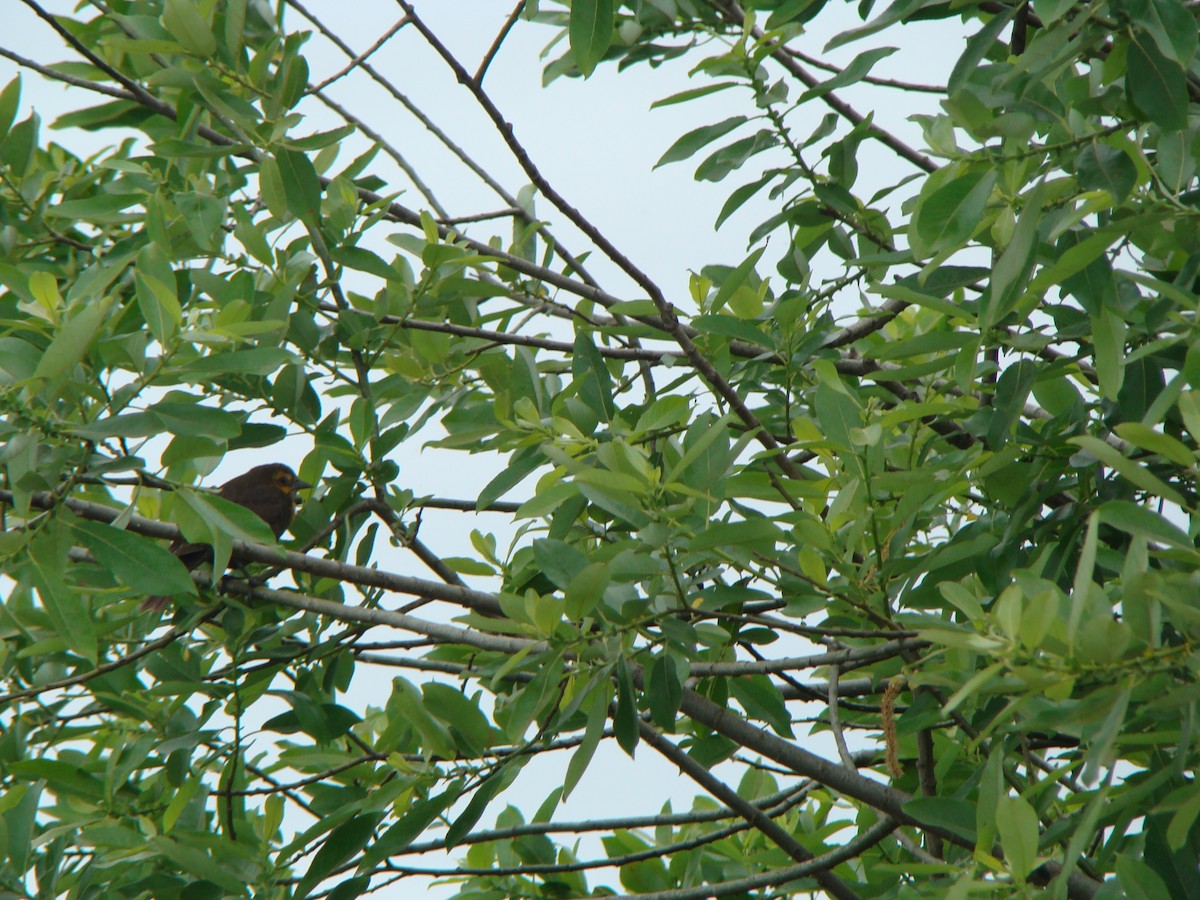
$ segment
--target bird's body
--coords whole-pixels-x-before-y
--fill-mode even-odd
[[[276,463],[257,466],[225,483],[217,492],[217,496],[245,507],[260,517],[272,531],[278,539],[291,523],[297,501],[297,491],[312,486],[298,478],[288,466]],[[180,559],[190,571],[212,560],[213,552],[211,545],[177,540],[170,547],[171,552]],[[162,609],[171,598],[162,595],[149,597],[142,605],[142,609]]]

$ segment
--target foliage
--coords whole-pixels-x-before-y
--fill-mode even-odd
[[[314,130],[308,114],[342,74],[388,82],[365,53],[343,74],[305,43],[321,20],[253,0],[110,0],[71,17],[43,16],[69,49],[60,63],[22,58],[17,34],[0,42],[28,70],[0,93],[0,430],[4,512],[0,735],[0,892],[13,897],[356,897],[429,873],[455,878],[461,898],[639,896],[1200,896],[1196,718],[1200,376],[1196,9],[1178,0],[860,3],[861,22],[829,43],[858,53],[842,68],[812,58],[804,30],[840,10],[824,0],[582,0],[519,4],[478,69],[457,57],[408,1],[395,37],[431,47],[494,126],[529,184],[511,194],[478,163],[507,209],[453,220],[410,168],[413,205],[377,173],[403,153],[357,111],[335,105],[341,126]],[[488,92],[487,67],[511,29],[553,31],[545,72],[586,97],[592,71],[686,60],[695,84],[660,101],[691,111],[695,122],[661,157],[730,188],[717,225],[748,209],[767,210],[738,258],[662,285],[545,179]],[[291,555],[261,544],[262,527],[195,486],[234,450],[275,459],[284,440],[304,445],[298,475],[319,486],[296,518]],[[623,819],[555,825],[555,810],[610,744],[639,759],[659,754],[698,788],[692,810],[631,809]],[[958,22],[964,40],[946,85],[929,88],[872,76],[916,22]],[[497,475],[476,498],[421,497],[394,460],[403,441],[490,463]],[[76,85],[89,100],[55,122],[107,136],[108,149],[86,158],[50,140],[22,94],[38,78]],[[904,108],[931,94],[941,105],[919,119],[919,149],[844,99],[864,87]],[[417,527],[422,508],[491,511],[492,529],[464,523],[452,554],[426,548]],[[189,575],[162,542],[181,533],[235,555],[231,576]],[[555,755],[569,755],[565,783],[545,797],[514,797],[513,779]],[[145,595],[175,592],[170,622],[139,610]],[[706,97],[737,97],[741,112],[708,122]],[[589,859],[579,840],[601,832],[604,853]],[[437,578],[397,571],[411,555]],[[833,736],[831,759],[811,750],[816,735]],[[553,236],[569,223],[582,248]]]

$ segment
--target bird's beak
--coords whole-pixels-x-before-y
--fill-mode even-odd
[[[298,478],[293,481],[291,490],[293,494],[300,490],[313,488],[313,485]]]

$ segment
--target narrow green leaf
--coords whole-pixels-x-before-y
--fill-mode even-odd
[[[829,41],[825,46],[826,51],[870,35],[898,22],[903,21],[925,6],[933,4],[937,0],[896,0],[885,11],[874,19],[861,26],[841,32]],[[867,11],[871,7],[864,7]]]
[[[448,848],[453,848],[464,838],[477,823],[496,794],[508,784],[512,777],[509,773],[511,769],[511,764],[493,773],[476,789],[466,807],[451,823],[447,831],[445,840]]]
[[[98,563],[111,571],[119,581],[136,590],[148,594],[170,595],[179,593],[196,594],[197,588],[183,563],[160,543],[105,523],[82,520],[72,524],[72,529],[77,539],[89,549]]]
[[[440,794],[413,803],[403,811],[399,821],[388,829],[380,838],[366,850],[359,866],[365,870],[377,866],[390,856],[401,853],[446,809],[459,798],[463,786],[461,781],[455,780]]]
[[[1019,298],[1033,268],[1038,229],[1042,218],[1044,185],[1039,183],[1025,198],[1025,203],[1010,241],[994,267],[990,290],[985,296],[986,305],[981,313],[980,330],[988,330],[1012,310]]]
[[[1106,190],[1118,204],[1125,200],[1137,182],[1137,167],[1124,150],[1099,141],[1093,141],[1081,149],[1076,161],[1076,175],[1081,187],[1090,190]]]
[[[591,760],[602,736],[608,720],[608,709],[612,694],[611,685],[607,682],[602,682],[595,687],[586,702],[586,712],[587,722],[582,739],[578,748],[572,756],[567,768],[562,789],[562,799],[566,799],[579,781]]]
[[[786,539],[785,533],[771,519],[757,518],[745,521],[717,523],[708,526],[688,544],[693,553],[731,545],[746,544],[773,545]]]
[[[1106,308],[1091,317],[1093,338],[1095,350],[1095,366],[1101,392],[1108,400],[1117,400],[1124,379],[1126,359],[1124,350],[1127,326],[1124,320],[1115,312]]]
[[[166,344],[177,333],[182,317],[182,310],[174,290],[174,284],[168,285],[151,276],[138,272],[135,276],[136,293],[139,309],[151,333],[160,344]]]
[[[1143,506],[1129,501],[1119,500],[1112,500],[1101,506],[1097,513],[1102,522],[1127,533],[1184,549],[1195,551],[1195,544],[1184,531],[1161,515]]]
[[[987,433],[988,446],[994,450],[1000,449],[1006,442],[1014,425],[1022,415],[1025,402],[1028,397],[1037,376],[1037,365],[1029,359],[1023,359],[1007,367],[1001,374],[996,384],[994,409]]]
[[[653,102],[649,108],[653,109],[688,101],[730,88],[739,86],[737,82],[725,81],[686,90]]]
[[[1165,130],[1177,130],[1187,126],[1188,101],[1185,71],[1179,64],[1162,55],[1154,41],[1143,32],[1135,30],[1129,40],[1126,76],[1126,86],[1130,101],[1137,111]]]
[[[618,661],[616,668],[617,682],[617,706],[614,718],[614,733],[619,746],[632,757],[640,738],[639,727],[640,723],[629,664],[623,656]]]
[[[611,581],[608,566],[602,563],[595,562],[587,565],[571,578],[564,591],[565,612],[570,621],[579,622],[589,615],[602,598]]]
[[[1016,7],[1008,7],[990,17],[977,33],[971,36],[966,42],[964,51],[958,57],[947,82],[947,92],[951,97],[961,89],[969,76],[975,72],[984,58],[991,49],[1001,32],[1008,26],[1009,22],[1016,13]]]
[[[752,272],[765,250],[765,246],[754,251],[731,272],[726,277],[711,302],[709,313],[718,313],[738,288],[744,284]]]
[[[649,669],[645,692],[650,712],[654,721],[669,732],[674,730],[676,718],[682,699],[682,684],[678,676],[674,661],[664,652],[659,655]]]
[[[878,47],[860,53],[837,74],[806,91],[797,99],[797,105],[858,82],[868,75],[875,64],[897,51],[896,47]]]
[[[934,190],[929,196],[920,198],[913,214],[909,234],[914,256],[924,259],[937,253],[963,245],[978,227],[997,178],[997,172],[993,167],[974,166],[944,185]]]
[[[1000,796],[995,810],[996,824],[1008,869],[1019,885],[1023,883],[1036,864],[1039,835],[1037,813],[1029,803],[1020,797]]]
[[[737,115],[714,124],[701,127],[688,132],[674,142],[655,164],[654,168],[670,163],[684,160],[690,157],[703,147],[730,132],[748,120],[745,116]]]
[[[751,675],[732,678],[728,681],[730,692],[750,717],[767,722],[776,733],[783,737],[790,738],[794,736],[791,726],[791,718],[781,695],[767,675]]]
[[[1164,56],[1185,67],[1191,65],[1197,52],[1198,38],[1197,22],[1185,4],[1170,0],[1126,0],[1121,10],[1128,14],[1134,25],[1146,30],[1153,38],[1159,50]]]
[[[605,361],[593,343],[588,333],[581,329],[576,332],[571,362],[573,383],[580,398],[605,423],[610,422],[615,414],[615,409],[612,392],[612,378]]]
[[[573,58],[577,67],[585,77],[590,75],[607,51],[611,43],[614,26],[614,0],[574,0],[570,8],[568,35]]]
[[[1133,422],[1126,422],[1115,425],[1114,430],[1119,437],[1147,451],[1158,454],[1182,466],[1194,466],[1197,461],[1197,454],[1176,438],[1153,429],[1141,423]]]
[[[290,222],[288,199],[281,168],[274,157],[263,157],[259,163],[259,189],[268,210],[275,219],[282,223]]]
[[[904,803],[902,807],[905,813],[924,823],[945,828],[972,842],[975,840],[976,809],[974,805],[964,800],[941,797],[918,797]]]
[[[71,649],[95,665],[98,661],[98,649],[97,636],[88,607],[80,593],[67,584],[64,575],[66,564],[65,532],[53,526],[42,531],[29,545],[30,570],[41,601],[59,635]]]
[[[304,877],[297,884],[294,895],[298,900],[308,896],[318,884],[367,845],[382,816],[379,812],[357,815],[333,829],[315,854]]]
[[[862,412],[855,400],[843,392],[835,389],[827,384],[823,383],[818,385],[813,400],[813,410],[824,435],[830,446],[839,451],[848,452],[853,450],[852,430],[862,426]]]
[[[0,143],[2,143],[13,123],[19,104],[21,89],[21,80],[19,75],[11,80],[0,93]]]
[[[73,369],[86,356],[101,327],[111,303],[104,301],[86,305],[65,322],[43,354],[34,372],[34,379],[41,379],[41,394],[54,395]]]
[[[281,149],[275,156],[286,199],[287,208],[297,219],[312,223],[319,212],[321,200],[321,186],[316,172],[306,154],[296,151]]]
[[[201,57],[206,61],[216,53],[216,40],[206,17],[201,11],[206,7],[191,0],[165,0],[163,5],[162,24],[167,30],[186,50]]]
[[[1119,451],[1100,439],[1089,435],[1083,435],[1068,439],[1096,457],[1099,461],[1108,466],[1136,486],[1181,506],[1186,506],[1187,502],[1177,491],[1140,464],[1123,456]]]

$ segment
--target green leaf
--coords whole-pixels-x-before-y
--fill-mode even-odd
[[[578,783],[591,760],[602,736],[608,720],[608,710],[611,697],[611,685],[606,681],[602,681],[594,688],[585,703],[587,722],[580,745],[571,758],[564,778],[562,797],[564,801]]]
[[[100,330],[110,306],[110,302],[99,302],[86,305],[65,322],[43,354],[34,372],[34,379],[41,381],[40,393],[47,396],[56,394],[72,369],[83,360]]]
[[[769,349],[774,349],[774,343],[769,335],[765,334],[754,322],[727,315],[700,315],[692,318],[691,323],[698,331],[707,334],[719,335]]]
[[[57,633],[70,648],[93,664],[98,663],[98,649],[97,636],[88,607],[80,593],[67,584],[64,577],[67,549],[63,531],[55,526],[41,532],[29,545],[29,562],[34,585]]]
[[[975,72],[1001,33],[1008,26],[1009,22],[1016,13],[1016,7],[1008,7],[990,17],[979,31],[967,40],[964,51],[958,57],[947,82],[947,94],[953,96],[961,90],[969,77]]]
[[[683,685],[678,676],[675,663],[669,655],[665,653],[659,655],[649,669],[645,690],[645,694],[652,719],[666,730],[673,732],[677,713],[681,704]]]
[[[224,29],[225,49],[229,59],[237,59],[243,44],[245,34],[246,12],[247,0],[227,0],[225,7],[225,25]]]
[[[1122,7],[1135,25],[1145,30],[1152,36],[1158,49],[1163,55],[1184,67],[1191,65],[1197,52],[1198,37],[1196,20],[1185,5],[1171,0],[1124,0]]]
[[[510,764],[491,774],[484,781],[474,792],[466,807],[451,823],[446,833],[446,843],[448,848],[452,848],[460,843],[477,823],[496,794],[508,784],[517,769]]]
[[[1113,500],[1104,504],[1098,511],[1101,521],[1126,533],[1185,549],[1195,551],[1195,544],[1184,531],[1161,515],[1143,506],[1125,500]]]
[[[1075,443],[1136,486],[1180,506],[1186,506],[1186,501],[1178,492],[1137,462],[1129,459],[1101,439],[1088,435],[1068,438],[1071,443]]]
[[[244,375],[261,376],[270,375],[282,367],[297,362],[297,357],[283,347],[269,346],[261,346],[248,349],[215,353],[190,361],[184,369],[190,377],[201,380],[228,375]]]
[[[739,86],[737,82],[725,81],[686,90],[653,102],[650,107],[652,109],[689,101],[712,93]]]
[[[564,591],[565,612],[569,620],[579,622],[589,615],[602,598],[611,581],[609,569],[604,563],[594,562],[584,567],[571,578]]]
[[[614,26],[614,0],[574,0],[570,8],[570,18],[568,32],[572,56],[576,65],[584,76],[589,76],[607,51],[611,43]]]
[[[565,589],[572,579],[588,565],[587,557],[577,549],[559,540],[540,539],[533,542],[534,559],[544,575],[557,587]]]
[[[864,25],[839,33],[824,46],[826,51],[870,35],[906,19],[925,6],[937,2],[937,0],[896,0],[886,11]],[[868,5],[864,10],[870,10]]]
[[[860,81],[868,75],[877,62],[891,55],[898,50],[894,47],[878,47],[858,54],[853,60],[834,76],[808,90],[797,99],[797,105]]]
[[[1043,215],[1044,186],[1040,183],[1026,196],[1024,206],[1011,239],[994,267],[990,290],[986,293],[980,323],[981,330],[988,330],[1007,315],[1015,306],[1027,282],[1033,267],[1039,226]]]
[[[1123,422],[1113,427],[1118,436],[1135,445],[1150,452],[1159,454],[1165,458],[1182,466],[1194,466],[1197,461],[1197,454],[1176,438],[1157,431],[1141,423],[1133,422]]]
[[[114,221],[119,217],[115,215],[133,206],[144,204],[147,199],[146,194],[99,194],[76,200],[67,201],[48,207],[45,214],[50,217],[66,219],[79,219],[100,224],[106,224]]]
[[[501,497],[523,480],[544,462],[543,457],[531,448],[516,453],[494,478],[490,480],[480,493],[476,502],[476,509],[482,509]]]
[[[499,734],[489,724],[477,701],[469,698],[456,688],[435,682],[427,682],[421,686],[424,704],[427,710],[449,726],[468,743],[471,752],[478,754],[494,743],[494,735]]]
[[[711,125],[703,126],[688,132],[674,142],[671,146],[655,164],[654,168],[670,163],[684,160],[695,154],[698,150],[733,130],[748,120],[745,116],[737,115]]]
[[[1037,376],[1037,365],[1028,359],[1023,359],[1005,368],[996,384],[994,410],[988,429],[987,436],[989,447],[994,450],[1000,449],[1007,441],[1013,426],[1022,416],[1025,402],[1028,397]]]
[[[1137,167],[1124,150],[1099,141],[1092,141],[1081,150],[1076,161],[1076,175],[1081,187],[1090,190],[1106,190],[1118,204],[1125,200],[1137,182]]]
[[[72,524],[72,529],[78,540],[87,547],[100,565],[108,569],[124,584],[142,593],[164,595],[184,593],[196,595],[198,589],[183,563],[160,543],[105,523],[82,520]]]
[[[201,57],[206,61],[216,53],[216,41],[207,19],[201,12],[203,7],[192,0],[165,0],[163,5],[162,22],[167,31],[188,51]]]
[[[719,312],[730,299],[736,290],[746,282],[765,250],[765,246],[756,250],[727,275],[712,300],[708,312],[714,314]]]
[[[1117,895],[1127,900],[1180,900],[1179,895],[1174,895],[1156,870],[1140,860],[1120,854],[1114,861],[1119,884]],[[1189,873],[1188,877],[1195,873]]]
[[[850,453],[854,447],[852,431],[862,426],[862,412],[853,398],[843,391],[838,390],[826,383],[822,383],[817,386],[813,401],[813,410],[826,440],[833,449]]]
[[[1100,389],[1104,397],[1111,400],[1117,400],[1124,380],[1126,357],[1124,352],[1127,327],[1123,319],[1112,310],[1106,308],[1091,317],[1095,354],[1094,364],[1096,369]]]
[[[914,256],[923,258],[964,244],[979,225],[997,178],[997,172],[993,167],[974,166],[935,190],[928,196],[921,196],[912,217],[909,234]]]
[[[264,202],[271,215],[282,224],[290,221],[288,197],[284,182],[281,168],[275,158],[264,156],[259,162],[259,188]]]
[[[778,144],[778,139],[774,132],[764,129],[748,137],[739,139],[715,151],[698,166],[694,174],[696,181],[720,182],[731,172],[738,170],[752,157]]]
[[[427,756],[450,760],[455,758],[457,749],[447,728],[430,714],[422,697],[411,683],[401,678],[394,678],[392,695],[388,703],[389,713],[393,710],[400,714],[419,736],[421,750]]]
[[[10,784],[0,802],[0,814],[5,826],[3,845],[14,871],[25,872],[35,831],[40,799],[46,783],[39,781],[31,784]]]
[[[617,706],[614,718],[614,733],[619,746],[632,758],[640,738],[639,726],[640,722],[629,665],[625,658],[621,656],[616,665],[617,687]]]
[[[717,523],[708,526],[689,543],[689,550],[694,553],[726,546],[742,544],[759,544],[773,547],[776,543],[785,541],[786,535],[774,522],[766,518],[756,518],[744,521]]]
[[[296,886],[294,895],[297,899],[307,897],[315,887],[336,869],[364,848],[370,840],[375,829],[382,817],[381,813],[358,814],[332,830],[314,856],[306,873]]]
[[[16,176],[24,176],[33,158],[34,149],[37,145],[40,120],[36,113],[31,113],[29,117],[11,128],[4,140],[0,142],[0,161],[8,165]],[[56,207],[52,205],[45,210],[46,215],[52,215]]]
[[[781,695],[767,675],[750,675],[731,678],[728,682],[730,691],[749,716],[766,722],[782,737],[790,738],[794,736],[791,726],[791,719]]]
[[[714,223],[714,229],[718,229],[727,219],[765,186],[777,177],[778,173],[774,171],[769,171],[757,180],[741,186],[732,192],[722,207]]]
[[[21,90],[21,80],[19,75],[11,80],[0,93],[0,143],[3,143],[4,139],[12,125],[18,110]]]
[[[364,854],[360,864],[360,868],[367,869],[377,866],[390,856],[401,853],[446,809],[459,798],[463,786],[461,781],[456,780],[439,794],[413,803],[406,809],[402,810],[399,821],[388,829]]]
[[[390,281],[398,281],[401,277],[396,270],[375,253],[365,248],[348,246],[342,246],[334,249],[331,255],[335,261],[350,268],[365,272]]]
[[[581,329],[576,332],[572,356],[572,367],[573,383],[580,398],[604,422],[610,422],[615,414],[615,409],[612,393],[612,379],[604,359],[592,342],[588,333]]]
[[[1163,56],[1155,42],[1143,32],[1134,31],[1129,40],[1126,76],[1126,86],[1130,102],[1137,111],[1165,130],[1177,130],[1187,126],[1188,101],[1185,71],[1179,64]]]
[[[902,808],[904,812],[920,822],[944,828],[974,843],[975,837],[976,807],[967,801],[941,797],[918,797],[903,803]]]
[[[305,153],[284,149],[276,153],[275,157],[288,211],[297,218],[308,223],[314,222],[320,210],[321,198],[321,186],[316,172]]]
[[[690,410],[690,403],[687,397],[676,395],[668,395],[655,400],[639,418],[634,428],[634,432],[638,434],[644,434],[654,431],[671,428],[686,421]]]
[[[996,823],[1008,870],[1013,874],[1019,884],[1023,884],[1026,877],[1036,865],[1039,836],[1037,813],[1029,803],[1020,797],[1000,796],[995,811]]]
[[[150,331],[159,342],[164,345],[177,333],[182,317],[182,311],[175,292],[173,282],[169,285],[138,271],[135,276],[136,292],[139,309]]]

